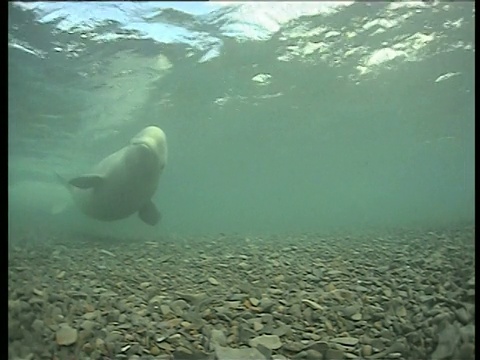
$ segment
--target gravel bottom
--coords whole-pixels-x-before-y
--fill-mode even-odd
[[[8,275],[8,359],[31,359],[68,360],[91,359],[214,359],[221,360],[244,359],[435,359],[475,359],[475,244],[473,227],[428,231],[415,230],[340,236],[302,235],[254,237],[220,235],[216,237],[163,237],[155,241],[128,239],[89,238],[81,235],[45,234],[34,242],[26,235],[10,239]]]

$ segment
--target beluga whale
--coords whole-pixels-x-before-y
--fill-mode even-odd
[[[149,225],[155,226],[160,221],[160,213],[153,202],[152,198],[158,187],[160,177],[167,163],[167,145],[165,133],[158,126],[148,126],[134,136],[126,146],[103,159],[87,173],[67,180],[57,174],[58,178],[68,189],[76,205],[83,213],[92,218],[103,221],[112,221],[126,218],[137,212],[142,221]]]

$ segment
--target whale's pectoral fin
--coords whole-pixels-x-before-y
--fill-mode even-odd
[[[156,225],[159,221],[161,217],[161,215],[159,211],[154,204],[151,200],[145,204],[139,211],[138,214],[141,220],[147,224],[152,226]]]
[[[68,183],[73,186],[82,189],[86,189],[95,188],[99,186],[104,183],[104,179],[102,176],[93,174],[88,174],[90,175],[84,175],[71,179]]]

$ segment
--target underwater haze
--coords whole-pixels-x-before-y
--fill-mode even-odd
[[[10,233],[47,227],[79,230],[87,233],[142,234],[276,234],[310,232],[359,231],[378,228],[441,227],[474,223],[474,2],[334,2],[319,2],[11,2],[8,6],[8,178]],[[169,158],[153,200],[163,217],[155,228],[145,224],[135,215],[112,223],[89,219],[74,206],[66,189],[56,182],[54,171],[70,177],[88,172],[95,163],[126,145],[135,134],[147,125],[156,125],[166,132]]]

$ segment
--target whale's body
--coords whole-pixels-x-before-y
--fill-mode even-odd
[[[123,219],[137,212],[142,220],[149,225],[156,225],[160,219],[160,214],[156,207],[151,200],[158,186],[159,180],[167,161],[167,148],[166,137],[163,131],[155,126],[149,126],[144,129],[133,138],[128,145],[105,158],[92,168],[91,172],[71,179],[66,184],[76,204],[86,215],[97,220],[108,221]]]

